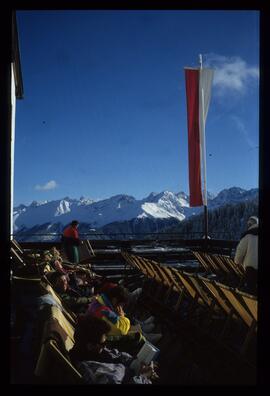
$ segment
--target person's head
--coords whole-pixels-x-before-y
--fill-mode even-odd
[[[57,247],[52,247],[52,248],[50,252],[53,257],[56,258],[60,257],[60,252],[55,248]]]
[[[101,353],[101,352],[105,345],[106,341],[106,337],[110,330],[110,325],[102,319],[89,315],[80,315],[76,324],[75,329],[74,336],[75,346],[81,349],[85,350],[85,349],[89,352],[97,353]]]
[[[49,252],[51,251],[44,251],[43,255],[43,259],[45,262],[49,262],[51,261],[53,257],[51,253]]]
[[[59,272],[52,272],[49,277],[49,280],[55,290],[60,292],[64,292],[67,290],[68,286],[68,281],[66,275],[62,274]]]
[[[127,303],[129,299],[127,290],[124,287],[120,286],[116,286],[111,288],[105,292],[106,295],[109,299],[114,308],[115,308],[120,305],[123,306]]]
[[[80,223],[76,220],[74,220],[71,222],[71,225],[73,228],[77,228],[79,224]]]
[[[247,222],[247,227],[249,228],[255,225],[258,225],[259,223],[258,217],[256,216],[253,216],[249,217],[249,218]]]

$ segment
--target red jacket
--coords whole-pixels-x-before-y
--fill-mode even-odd
[[[70,225],[70,226],[65,229],[63,233],[63,236],[69,238],[79,239],[79,234],[76,228],[75,228]]]

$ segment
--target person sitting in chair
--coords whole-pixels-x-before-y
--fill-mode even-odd
[[[120,384],[124,383],[143,384],[152,384],[151,379],[157,378],[153,365],[142,365],[137,374],[131,369],[130,365],[133,360],[132,356],[125,352],[121,352],[116,349],[109,349],[106,345],[107,336],[110,331],[111,327],[108,323],[99,318],[87,315],[79,315],[77,323],[75,327],[74,338],[75,343],[73,347],[69,352],[70,359],[73,364],[83,376],[83,381],[87,384]]]
[[[75,313],[80,313],[85,312],[89,304],[92,300],[92,295],[86,296],[77,289],[70,286],[68,281],[66,275],[62,274],[58,272],[53,272],[48,275],[49,282],[51,283],[53,288],[59,295],[64,304]]]

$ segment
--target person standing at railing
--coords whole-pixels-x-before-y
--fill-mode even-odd
[[[259,222],[258,217],[252,216],[248,219],[247,226],[247,231],[242,235],[239,243],[237,247],[235,256],[234,260],[236,264],[241,265],[244,269],[245,273],[244,278],[244,289],[249,293],[253,294],[257,294],[257,280],[258,258],[258,226]]]
[[[78,248],[82,242],[81,241],[79,237],[78,227],[79,223],[77,220],[73,220],[70,225],[66,228],[65,228],[62,236],[62,240],[63,248],[65,252],[68,259],[71,263],[78,264],[80,260],[79,255],[79,250]]]

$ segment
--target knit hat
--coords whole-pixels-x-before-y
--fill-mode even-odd
[[[257,225],[259,224],[259,220],[257,216],[253,216],[249,217],[247,224],[248,223],[249,225],[253,225],[257,224]]]

